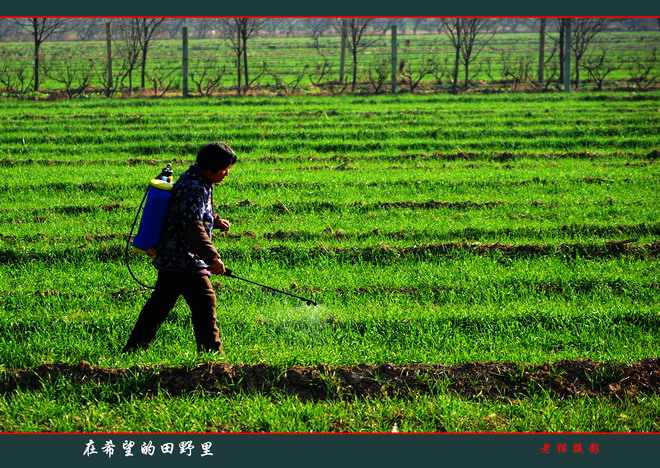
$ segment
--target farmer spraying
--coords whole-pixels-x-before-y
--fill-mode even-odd
[[[143,307],[123,351],[128,352],[148,347],[155,337],[157,331],[177,302],[181,294],[190,308],[197,347],[198,351],[222,351],[222,343],[216,321],[216,299],[210,280],[211,275],[225,275],[225,266],[211,241],[212,230],[229,231],[230,223],[213,213],[212,194],[214,184],[219,183],[228,175],[230,169],[237,159],[232,149],[223,142],[215,142],[202,147],[198,152],[195,164],[182,174],[173,187],[165,224],[159,241],[155,249],[153,264],[159,273],[152,294]]]

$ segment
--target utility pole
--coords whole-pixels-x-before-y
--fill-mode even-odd
[[[391,55],[391,93],[396,95],[397,75],[397,26],[392,24],[391,29],[391,46],[392,50]]]
[[[182,64],[182,74],[183,72],[182,81],[182,98],[188,98],[188,34],[188,29],[185,25],[182,29],[182,47],[183,51]]]
[[[113,87],[112,57],[112,25],[109,21],[106,24],[106,35],[107,57],[107,85],[106,96],[110,97]]]
[[[564,86],[565,92],[570,92],[571,90],[570,63],[571,59],[571,18],[568,18],[566,24],[564,48]]]

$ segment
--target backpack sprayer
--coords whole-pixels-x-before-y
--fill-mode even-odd
[[[144,254],[151,258],[156,256],[155,247],[160,239],[162,233],[170,203],[171,193],[173,188],[172,179],[173,173],[171,164],[169,162],[166,167],[162,169],[160,175],[151,180],[140,203],[127,240],[125,251],[125,261],[129,272],[135,281],[142,286],[151,289],[155,288],[143,283],[135,276],[130,267],[129,258],[129,248],[135,227],[142,210],[142,216],[137,233],[132,243],[133,251]]]
[[[172,179],[173,173],[171,164],[169,162],[166,167],[162,169],[160,175],[155,178],[151,179],[139,206],[128,237],[125,250],[125,261],[130,274],[137,283],[149,289],[155,289],[143,283],[135,276],[130,267],[129,260],[129,244],[132,245],[133,251],[144,254],[151,258],[156,257],[156,246],[160,240],[169,208],[173,188]],[[235,275],[230,269],[226,269],[224,276],[241,280],[305,301],[307,305],[318,305],[315,301],[246,279]],[[131,244],[131,239],[141,211],[142,215],[137,233]]]

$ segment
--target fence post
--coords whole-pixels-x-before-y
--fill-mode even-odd
[[[112,26],[109,21],[106,25],[106,35],[107,57],[107,85],[106,96],[110,97],[113,87],[112,57]]]
[[[564,86],[565,92],[570,92],[571,90],[570,61],[571,63],[571,18],[568,17],[566,27],[566,34],[564,46],[565,46],[564,53]]]
[[[539,52],[538,71],[538,76],[539,88],[540,92],[543,88],[544,78],[545,59],[544,61],[545,43],[545,37],[546,19],[541,17],[540,22]]]
[[[396,95],[397,75],[397,26],[392,24],[391,29],[391,78],[391,93]]]
[[[182,80],[182,98],[188,98],[188,28],[184,26],[182,29],[182,47],[183,51],[182,64],[182,71],[183,75]]]
[[[347,23],[345,19],[341,19],[341,45],[340,60],[339,81],[342,85],[344,81],[345,54],[346,50]]]

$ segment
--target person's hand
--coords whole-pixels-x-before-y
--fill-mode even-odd
[[[209,268],[212,274],[217,275],[224,275],[225,271],[226,271],[224,263],[219,259],[215,259],[209,266]]]
[[[224,219],[218,218],[214,221],[214,229],[217,229],[221,231],[221,232],[225,232],[229,231],[230,227],[230,222]]]

